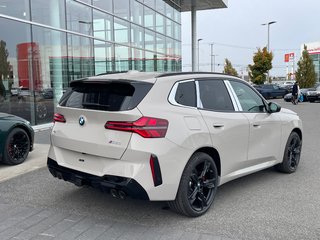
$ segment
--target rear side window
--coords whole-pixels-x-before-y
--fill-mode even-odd
[[[196,107],[196,94],[195,85],[194,81],[190,81],[186,82],[183,82],[179,83],[179,84],[176,91],[175,98],[176,103],[186,106]]]
[[[199,80],[200,97],[203,109],[211,110],[216,111],[233,111],[234,109],[232,102],[226,87],[223,81],[221,80],[215,80],[211,79],[213,80]]]
[[[134,108],[139,104],[149,91],[154,84],[149,83],[133,82],[110,82],[96,83],[80,82],[74,85],[70,91],[66,92],[62,98],[59,104],[62,106],[73,108],[88,109],[100,110],[105,111],[121,111],[130,110]]]

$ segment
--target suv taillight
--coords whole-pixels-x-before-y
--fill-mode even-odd
[[[160,138],[165,137],[168,128],[168,124],[169,124],[167,120],[163,119],[148,117],[141,117],[141,118],[133,122],[112,121],[108,121],[105,125],[105,128],[108,129],[122,131],[126,131],[136,133],[145,138]]]
[[[58,113],[55,113],[54,116],[53,121],[54,123],[57,122],[65,123],[66,121],[63,115]]]

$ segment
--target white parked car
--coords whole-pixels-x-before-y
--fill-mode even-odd
[[[236,178],[274,166],[281,171],[287,173],[295,172],[299,163],[302,144],[302,123],[297,114],[274,103],[268,102],[252,87],[241,79],[222,74],[202,73],[170,73],[166,74],[154,73],[129,72],[125,73],[96,76],[70,82],[71,90],[66,92],[61,99],[54,117],[55,122],[51,135],[51,145],[48,155],[48,168],[53,176],[73,183],[79,186],[89,185],[111,193],[115,197],[124,199],[128,195],[132,197],[155,201],[167,201],[172,209],[182,214],[193,217],[202,215],[209,209],[215,198],[218,186]]]

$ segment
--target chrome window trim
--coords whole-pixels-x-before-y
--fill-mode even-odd
[[[179,84],[181,83],[190,82],[195,82],[195,80],[193,79],[187,79],[189,80],[184,80],[175,82],[175,83],[172,88],[168,97],[168,102],[175,106],[191,108],[192,109],[197,109],[197,107],[195,107],[183,105],[176,102],[175,97],[176,92]],[[196,97],[197,101],[196,102],[196,106],[198,105],[198,97],[197,86],[195,86],[196,88]]]
[[[235,111],[239,111],[242,112],[243,110],[238,98],[229,80],[224,80],[224,82],[226,86],[228,91],[233,104],[235,109]]]

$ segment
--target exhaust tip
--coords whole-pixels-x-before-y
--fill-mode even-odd
[[[121,190],[118,192],[120,199],[125,200],[127,195],[126,194],[124,191]]]
[[[117,198],[119,198],[119,195],[117,190],[115,189],[111,189],[110,192],[112,196],[112,197]]]
[[[63,179],[62,174],[58,172],[56,174],[58,179],[61,179],[59,180]]]

